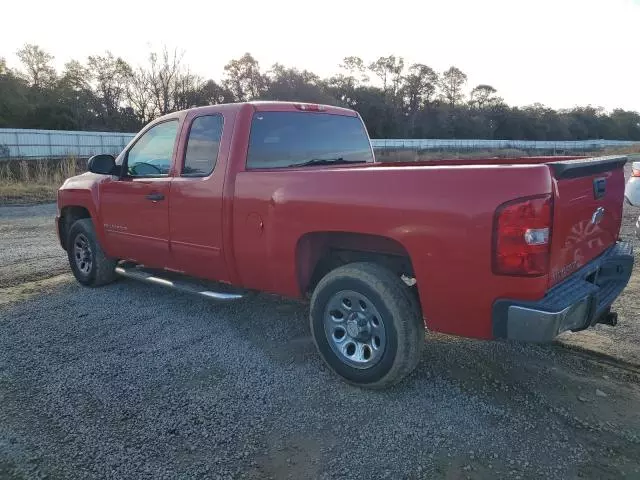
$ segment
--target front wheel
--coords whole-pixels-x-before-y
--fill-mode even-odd
[[[115,268],[118,260],[108,258],[105,254],[98,242],[93,224],[91,218],[85,218],[74,222],[69,231],[67,245],[67,252],[70,266],[73,273],[78,282],[84,285],[93,287],[103,285],[111,282],[116,279]]]
[[[366,263],[354,263],[334,269],[320,281],[312,296],[310,317],[311,331],[318,350],[326,364],[336,373],[349,383],[368,388],[380,389],[395,384],[411,373],[419,362],[424,342],[424,326],[415,298],[401,279],[389,270],[376,264]]]

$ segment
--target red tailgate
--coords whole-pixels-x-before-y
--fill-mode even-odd
[[[626,157],[615,156],[555,162],[549,163],[555,182],[553,224],[551,237],[550,286],[554,285],[599,255],[617,241],[620,232],[624,193],[624,174],[623,167],[626,162]]]

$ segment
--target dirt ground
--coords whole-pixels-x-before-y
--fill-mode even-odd
[[[620,314],[618,327],[599,326],[587,332],[562,335],[554,345],[479,341],[427,333],[425,353],[414,376],[385,392],[368,392],[345,385],[323,367],[309,336],[306,305],[266,295],[224,305],[124,279],[99,289],[82,288],[72,279],[53,230],[54,205],[0,207],[0,479],[181,478],[372,478],[443,479],[547,478],[640,479],[640,263],[631,282],[614,307]],[[640,209],[625,205],[623,236],[630,240]]]

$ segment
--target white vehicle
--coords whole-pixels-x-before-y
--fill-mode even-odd
[[[632,167],[632,174],[627,183],[625,189],[625,197],[628,202],[632,205],[640,207],[640,162],[633,162]],[[636,227],[635,231],[638,238],[640,238],[640,216],[636,223]]]

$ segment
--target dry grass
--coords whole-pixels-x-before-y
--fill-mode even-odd
[[[589,155],[597,156],[600,155],[640,155],[640,143],[630,146],[626,147],[612,148],[593,152],[589,152]]]
[[[383,162],[408,162],[438,160],[451,160],[460,159],[467,160],[493,158],[499,159],[504,158],[516,158],[545,155],[554,155],[554,153],[549,151],[533,150],[529,151],[514,149],[484,150],[474,150],[457,151],[453,150],[443,151],[419,151],[413,150],[399,149],[395,150],[376,151],[376,160]],[[613,148],[587,152],[583,151],[557,152],[558,155],[577,155],[592,156],[615,155],[640,155],[640,143],[633,146]]]
[[[56,191],[66,178],[76,175],[80,166],[76,158],[71,157],[60,160],[41,160],[31,161],[23,160],[0,162],[0,204],[45,203],[55,201],[56,197]]]
[[[513,158],[530,156],[530,154],[522,150],[510,149],[503,149],[501,150],[456,151],[455,150],[443,151],[429,151],[401,150],[376,152],[376,160],[384,162],[406,162],[421,161],[440,160],[475,159],[498,158]]]

